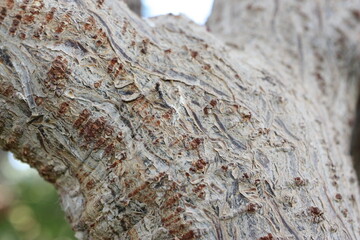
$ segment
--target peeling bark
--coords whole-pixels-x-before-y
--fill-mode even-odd
[[[43,177],[57,187],[63,207],[79,239],[359,239],[359,191],[349,152],[351,131],[350,124],[356,105],[359,55],[359,1],[234,1],[217,1],[208,25],[212,33],[181,16],[167,16],[152,18],[146,23],[129,11],[122,1],[98,0],[56,1],[38,0],[22,1],[5,0],[0,3],[0,147],[12,151],[18,158],[36,168]]]

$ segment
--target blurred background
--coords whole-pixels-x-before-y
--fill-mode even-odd
[[[57,194],[54,187],[42,179],[35,170],[30,168],[27,164],[21,162],[15,159],[11,153],[0,151],[0,240],[74,240],[74,234],[70,226],[66,221],[64,214],[61,209]],[[171,13],[176,14],[183,14],[198,24],[203,25],[208,17],[212,8],[213,0],[142,0],[142,17],[149,17]]]

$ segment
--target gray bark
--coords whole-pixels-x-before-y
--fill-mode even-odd
[[[19,2],[8,0],[0,2],[0,147],[15,153],[18,158],[36,168],[43,177],[57,187],[64,210],[79,239],[359,239],[359,191],[349,152],[352,120],[358,92],[357,81],[359,77],[359,1],[217,1],[208,24],[211,32],[181,16],[167,16],[154,18],[146,22],[131,13],[122,1],[98,0],[38,0]]]

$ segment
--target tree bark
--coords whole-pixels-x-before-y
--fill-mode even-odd
[[[122,1],[98,0],[37,0],[18,2],[8,0],[0,2],[0,146],[37,169],[43,178],[54,184],[58,190],[63,207],[79,239],[359,239],[359,191],[349,152],[351,131],[358,91],[360,14],[359,1],[238,1],[234,0],[216,1],[208,26],[212,33],[181,16],[163,16],[144,21],[129,11]]]

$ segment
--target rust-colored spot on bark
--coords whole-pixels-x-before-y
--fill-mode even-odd
[[[26,38],[26,34],[22,32],[20,34],[19,32],[19,37],[21,40],[25,40]]]
[[[75,128],[79,128],[83,122],[87,120],[88,119],[90,115],[90,111],[86,109],[84,109],[80,114],[78,119],[74,122],[74,126]]]
[[[105,151],[105,155],[111,155],[114,151],[115,146],[114,143],[109,144],[107,147],[106,146],[104,153]]]
[[[169,227],[175,224],[181,220],[181,219],[182,218],[178,217],[176,218],[170,222],[165,224],[164,223],[164,227],[168,228]]]
[[[275,239],[272,235],[271,233],[266,234],[268,235],[259,238],[258,240],[274,240]]]
[[[101,85],[101,81],[97,81],[99,82],[95,82],[94,85],[95,88],[99,88]]]
[[[335,199],[339,201],[342,200],[342,195],[338,193],[335,195]]]
[[[184,230],[186,226],[183,224],[181,224],[177,226],[174,226],[174,229],[172,229],[168,232],[173,235],[179,234],[178,233],[183,231]]]
[[[101,8],[105,1],[106,0],[97,0],[97,5],[100,9]]]
[[[43,178],[51,183],[55,183],[56,181],[56,176],[54,176],[53,169],[55,167],[48,165],[47,166],[43,166],[39,168],[38,169],[39,173]]]
[[[35,102],[37,106],[41,105],[43,103],[44,99],[41,97],[36,96],[35,98]]]
[[[217,105],[217,101],[214,99],[213,98],[210,102],[210,104],[213,108],[214,107]]]
[[[30,155],[30,147],[27,145],[23,147],[22,152],[22,154],[25,158],[26,157]]]
[[[197,149],[199,146],[203,141],[203,139],[197,138],[193,139],[193,140],[189,142],[190,148],[192,150]]]
[[[92,179],[90,180],[86,183],[86,187],[88,190],[92,189],[95,185],[95,181]]]
[[[294,180],[295,185],[298,186],[304,186],[306,182],[300,177],[295,177]]]
[[[26,24],[30,24],[34,22],[34,16],[32,15],[25,15],[23,19],[23,23]]]
[[[313,218],[313,222],[316,223],[318,223],[322,221],[323,219],[323,213],[318,207],[314,207],[312,206],[308,208],[309,213],[311,214]]]
[[[207,70],[207,71],[211,69],[211,66],[209,64],[205,64],[202,68],[205,70]]]
[[[191,51],[191,56],[192,58],[196,58],[198,56],[198,52],[196,51]]]
[[[97,40],[99,41],[95,41],[97,42],[95,43],[97,47],[99,47],[104,43],[100,40]]]
[[[118,63],[118,59],[116,57],[112,59],[111,59],[107,69],[108,74],[109,73],[113,72],[114,66],[114,65]]]
[[[100,117],[93,122],[94,121],[89,120],[83,128],[81,129],[80,134],[81,136],[85,136],[84,137],[87,142],[89,142],[93,141],[96,137],[100,136],[103,131],[105,127],[106,121],[104,117]]]
[[[189,231],[182,236],[181,236],[180,240],[192,240],[196,238],[196,235],[194,231],[192,230]]]
[[[244,121],[250,121],[252,116],[251,112],[247,113],[249,114],[241,113],[241,117],[242,117]]]
[[[0,13],[0,23],[4,20],[7,14],[7,9],[4,7],[2,7]]]
[[[87,32],[88,31],[94,30],[93,29],[95,25],[95,20],[91,15],[88,19],[87,17],[87,20],[85,24],[84,23],[84,28]]]
[[[59,115],[63,115],[64,114],[68,111],[69,107],[69,103],[68,102],[64,102],[60,104],[60,107],[58,113]]]
[[[94,150],[100,149],[101,147],[105,145],[106,139],[104,138],[99,138],[95,144],[94,146]]]
[[[354,18],[358,21],[360,21],[360,10],[354,10],[351,12]]]
[[[167,49],[163,51],[165,52],[163,53],[169,54],[173,51],[171,49]]]
[[[196,171],[200,171],[202,172],[204,171],[207,164],[205,160],[204,159],[200,159],[196,161],[194,165],[194,166],[196,169]]]
[[[257,204],[253,203],[249,203],[246,208],[247,212],[250,213],[255,213],[256,211],[259,207]]]
[[[312,215],[320,215],[322,213],[320,209],[317,207],[310,207],[309,210]]]
[[[56,13],[56,8],[54,7],[52,7],[50,11],[47,13],[45,17],[46,23],[49,23],[54,17],[55,11]]]
[[[14,0],[6,0],[6,4],[7,8],[12,9],[14,6]]]
[[[164,208],[169,208],[175,205],[179,200],[182,196],[179,192],[178,194],[176,194],[168,199],[164,204],[164,206],[163,204]]]
[[[14,35],[17,30],[17,28],[15,27],[10,27],[9,31],[10,35]]]
[[[11,84],[10,86],[8,86],[5,90],[3,94],[5,97],[12,97],[14,94],[15,89],[14,88]]]
[[[67,67],[68,61],[64,58],[58,55],[52,63],[51,67],[47,74],[47,78],[44,85],[51,90],[54,91],[56,90],[61,92],[61,90],[65,87],[65,83],[68,78],[68,71]]]
[[[193,189],[192,191],[195,193],[197,193],[203,190],[206,186],[205,184],[200,184],[194,188]]]
[[[150,183],[146,182],[145,183],[141,185],[141,186],[137,188],[127,196],[130,198],[136,195],[143,190],[149,186],[149,184]]]
[[[60,33],[64,31],[65,23],[66,22],[61,21],[63,22],[60,22],[58,26],[55,30],[56,33]]]
[[[106,126],[105,129],[105,135],[108,136],[112,136],[112,135],[114,131],[112,127],[108,126]]]

